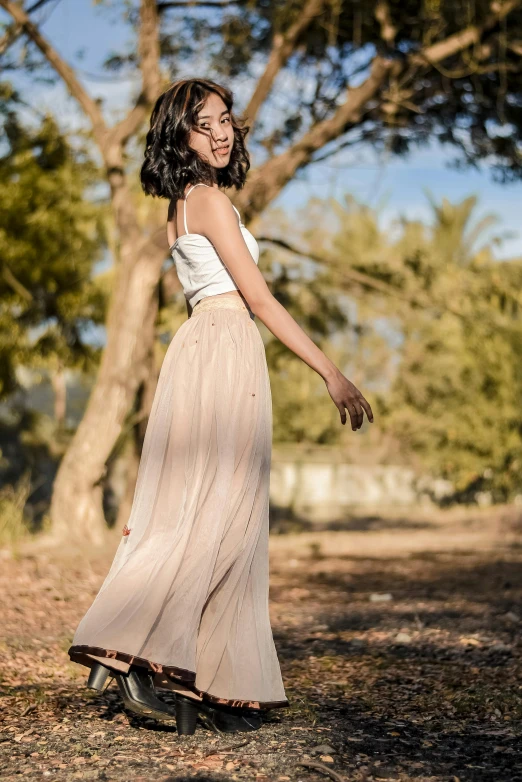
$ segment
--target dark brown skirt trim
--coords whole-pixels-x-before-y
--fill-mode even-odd
[[[195,693],[207,701],[214,703],[233,707],[255,709],[270,709],[290,706],[288,700],[281,701],[265,702],[233,699],[229,700],[215,696],[200,690],[194,686],[191,686]]]
[[[130,664],[142,665],[156,673],[165,675],[172,680],[176,680],[185,685],[200,697],[207,701],[232,707],[256,709],[269,709],[289,706],[289,700],[269,702],[263,702],[251,700],[224,699],[198,689],[194,684],[196,677],[195,672],[173,666],[167,666],[143,658],[118,651],[83,645],[77,645],[69,647],[68,654],[72,661],[89,667],[96,663],[86,655],[92,655],[103,658],[118,660]]]
[[[68,651],[71,660],[90,667],[94,662],[84,655],[92,655],[103,658],[118,660],[130,664],[140,665],[152,670],[155,673],[164,673],[169,676],[173,675],[177,678],[189,683],[193,683],[196,677],[195,673],[184,669],[172,666],[167,666],[153,662],[143,658],[118,651],[83,645],[76,645],[70,647]]]

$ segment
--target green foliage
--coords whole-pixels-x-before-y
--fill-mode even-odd
[[[381,248],[375,260],[365,264],[363,252],[357,268],[378,279],[389,283],[410,302],[400,304],[392,297],[372,296],[379,313],[387,313],[390,319],[390,346],[395,342],[394,357],[396,368],[390,386],[379,393],[381,425],[398,440],[404,452],[420,456],[426,468],[453,481],[457,491],[465,495],[470,488],[489,488],[499,501],[520,490],[520,468],[522,464],[522,366],[520,360],[522,341],[522,261],[497,262],[490,249],[497,237],[489,238],[480,245],[483,235],[495,222],[490,215],[479,221],[473,221],[476,199],[468,198],[458,205],[445,200],[439,206],[433,203],[434,221],[430,227],[415,221],[402,221],[402,233],[399,239]],[[338,240],[338,251],[352,237],[342,232]]]
[[[335,406],[326,404],[328,396],[323,379],[309,367],[280,341],[272,338],[268,332],[266,348],[267,362],[270,370],[273,404],[273,432],[274,442],[332,443],[338,440],[338,422],[339,414]],[[281,265],[281,255],[269,251],[263,253],[259,263],[264,275],[271,280],[272,293],[299,323],[316,344],[331,356],[338,351],[330,341],[332,337],[347,326],[348,318],[338,292],[331,291],[329,276],[326,271],[315,269],[307,272],[304,263]]]
[[[522,341],[521,301],[522,265],[520,261],[496,262],[485,247],[475,255],[466,242],[467,231],[455,232],[455,224],[465,230],[466,222],[461,223],[462,211],[468,204],[454,206],[454,220],[442,220],[438,211],[433,229],[423,237],[418,232],[404,255],[405,264],[411,269],[413,256],[419,284],[428,289],[435,309],[412,309],[405,311],[402,321],[404,341],[400,350],[400,367],[390,395],[383,403],[386,424],[402,442],[404,447],[420,453],[430,469],[452,480],[458,491],[465,493],[471,487],[488,487],[499,501],[520,490],[520,468],[522,464],[522,368],[520,360]],[[446,202],[446,219],[451,213]],[[407,225],[404,239],[408,243]]]
[[[62,418],[53,420],[48,416],[31,410],[20,390],[25,381],[21,369],[37,370],[36,375],[50,375],[55,389],[65,389],[64,370],[73,368],[92,376],[98,364],[100,349],[90,343],[92,326],[104,323],[107,294],[94,274],[94,264],[101,258],[104,248],[103,206],[89,199],[99,180],[98,173],[77,139],[74,146],[60,133],[54,120],[47,116],[37,128],[24,127],[13,108],[12,96],[0,94],[0,105],[5,133],[1,149],[0,170],[3,186],[0,192],[0,398],[7,400],[0,433],[5,456],[0,465],[0,480],[4,485],[0,498],[0,544],[11,546],[26,533],[28,524],[32,532],[43,527],[42,513],[47,506],[57,460],[61,454]],[[65,409],[59,406],[55,415],[63,416]]]
[[[73,149],[59,130],[53,118],[46,117],[39,128],[31,129],[22,126],[12,111],[5,120],[4,127],[7,143],[0,160],[0,175],[3,185],[0,196],[0,397],[4,397],[16,388],[15,370],[18,365],[44,367],[51,370],[73,367],[88,371],[95,368],[99,351],[88,344],[85,331],[93,324],[104,323],[105,297],[92,278],[94,264],[102,257],[104,233],[101,207],[86,199],[86,191],[97,183],[99,174],[82,149]]]
[[[490,489],[494,498],[502,501],[521,491],[522,441],[522,260],[496,261],[491,250],[503,237],[491,234],[497,220],[490,215],[475,219],[477,203],[473,196],[453,205],[446,198],[439,205],[430,198],[434,216],[431,225],[402,219],[393,231],[382,231],[377,213],[346,195],[345,202],[322,204],[315,199],[306,205],[307,228],[298,238],[288,225],[284,229],[292,246],[306,246],[298,264],[290,272],[285,265],[276,276],[281,254],[272,259],[273,291],[308,333],[371,400],[377,420],[368,435],[377,451],[388,443],[394,444],[393,459],[414,464],[453,482],[457,496],[464,498],[479,489]],[[275,440],[346,445],[348,453],[355,435],[340,428],[337,409],[331,404],[322,380],[277,341],[266,346],[272,377]],[[314,258],[313,273],[306,277],[307,251]],[[337,217],[338,226],[325,226],[325,214]],[[344,315],[344,321],[336,318],[337,307]]]

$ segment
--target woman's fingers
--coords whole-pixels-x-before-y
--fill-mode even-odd
[[[357,404],[356,400],[352,399],[346,402],[345,406],[348,410],[350,417],[352,429],[354,431],[360,428],[362,421],[362,409]]]
[[[331,381],[327,379],[326,384],[331,397],[338,409],[342,424],[345,425],[347,420],[346,409],[348,413],[353,431],[360,429],[364,421],[364,414],[365,412],[370,423],[374,421],[373,412],[370,405],[355,385],[342,375],[336,376]]]
[[[369,421],[373,423],[373,413],[370,405],[367,401],[362,395],[359,400],[367,415]]]
[[[366,412],[369,421],[373,423],[373,414],[369,403],[361,396],[361,397],[349,399],[345,404],[350,416],[352,428],[354,431],[361,428],[364,420],[364,412]]]
[[[363,422],[364,416],[363,408],[361,407],[360,402],[357,398],[355,401],[354,399],[354,404],[356,409],[357,419],[357,429],[361,428]]]

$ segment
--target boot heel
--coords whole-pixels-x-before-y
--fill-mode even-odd
[[[176,695],[176,722],[178,735],[191,735],[195,733],[198,713],[198,708],[196,704],[192,699],[180,695]]]
[[[88,678],[87,685],[88,688],[102,691],[110,672],[106,667],[99,663],[95,663],[91,668],[90,674]]]

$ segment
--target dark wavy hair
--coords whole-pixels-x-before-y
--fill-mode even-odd
[[[244,139],[250,129],[242,118],[237,117],[232,113],[233,95],[230,90],[208,79],[193,78],[176,81],[158,98],[151,114],[150,127],[146,139],[145,159],[141,167],[140,180],[145,193],[152,196],[177,200],[183,198],[187,184],[201,182],[211,185],[215,182],[225,188],[234,187],[238,190],[244,186],[250,162]],[[228,165],[223,168],[216,168],[201,158],[197,152],[189,147],[190,132],[196,126],[198,113],[212,91],[221,97],[229,112],[234,133],[234,141]]]

